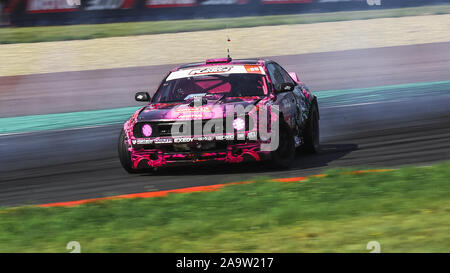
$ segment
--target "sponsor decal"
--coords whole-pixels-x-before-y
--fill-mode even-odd
[[[381,0],[366,0],[366,3],[370,6],[380,6],[381,4]]]
[[[228,134],[226,135],[218,135],[214,138],[217,138],[215,139],[219,141],[224,140],[233,140],[235,139],[235,135],[233,134]]]
[[[168,81],[176,79],[192,77],[197,76],[219,74],[238,74],[253,73],[265,75],[264,69],[257,65],[232,65],[222,66],[212,65],[210,66],[200,67],[189,69],[184,69],[172,72],[167,78],[166,81]]]
[[[249,132],[247,136],[249,138],[247,139],[256,140],[257,138],[257,132]]]
[[[191,94],[185,97],[184,100],[188,100],[189,98],[193,98],[205,96],[207,93],[197,93],[195,94]]]
[[[199,4],[202,5],[228,5],[239,4],[237,5],[247,4],[248,2],[248,0],[203,0],[199,0]]]
[[[171,138],[162,138],[158,139],[155,139],[154,142],[156,144],[162,144],[173,143],[173,139]]]
[[[81,6],[81,0],[66,0],[68,4],[68,5],[73,6]]]
[[[209,106],[205,106],[187,107],[179,107],[175,109],[175,112],[180,113],[187,113],[204,112],[212,112],[212,106],[208,105]]]
[[[181,137],[179,138],[174,138],[174,143],[188,143],[193,141],[195,139],[192,137]]]
[[[180,107],[175,109],[172,114],[172,118],[185,120],[194,119],[192,120],[203,119],[210,119],[215,114],[212,110],[212,106],[196,106],[194,107]]]
[[[212,141],[214,138],[211,136],[199,136],[201,137],[196,137],[195,140],[200,141]]]
[[[211,67],[207,67],[198,69],[191,70],[189,73],[189,75],[198,75],[215,73],[216,74],[220,73],[229,72],[230,71],[232,67],[230,66],[209,66]]]
[[[181,7],[194,6],[197,4],[197,0],[147,0],[146,3],[147,8],[155,8],[174,7]]]
[[[254,65],[246,65],[244,66],[247,72],[250,73],[255,73],[259,74],[261,73],[261,69],[260,66]]]
[[[133,140],[132,143],[135,144],[153,144],[153,140],[151,139],[136,139],[138,140]]]
[[[85,10],[102,10],[123,9],[127,9],[132,8],[133,4],[134,4],[135,0],[87,0]]]
[[[30,13],[40,13],[63,12],[70,12],[78,10],[78,6],[77,5],[73,5],[73,2],[65,0],[28,0],[27,3],[27,12]]]
[[[212,113],[183,113],[178,116],[177,115],[177,119],[184,120],[191,120],[189,119],[197,120],[206,119],[210,118],[211,114]]]
[[[288,4],[305,3],[311,3],[315,1],[316,0],[262,0],[260,1],[264,4]]]

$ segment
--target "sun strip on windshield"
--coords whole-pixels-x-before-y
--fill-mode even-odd
[[[265,75],[264,69],[258,65],[228,65],[218,66],[209,66],[193,68],[189,69],[185,69],[172,72],[165,80],[168,81],[176,79],[192,77],[199,76],[219,74],[258,74]]]

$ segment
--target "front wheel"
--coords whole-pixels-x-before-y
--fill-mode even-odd
[[[319,119],[318,110],[316,104],[313,104],[311,109],[311,113],[307,124],[304,136],[304,147],[307,152],[312,153],[317,153],[319,152],[320,144]]]
[[[290,168],[295,158],[295,143],[290,129],[288,125],[280,122],[279,133],[279,141],[277,149],[271,153],[272,158],[271,162],[275,167],[282,168]]]
[[[128,173],[137,173],[140,172],[132,167],[131,155],[128,149],[127,137],[125,132],[122,128],[119,138],[118,145],[118,149],[119,159],[122,166]]]

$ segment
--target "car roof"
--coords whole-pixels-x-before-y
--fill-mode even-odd
[[[178,70],[196,67],[200,67],[218,65],[230,65],[237,64],[244,65],[242,64],[255,65],[265,65],[269,60],[255,58],[253,59],[236,59],[236,60],[224,58],[219,58],[217,59],[209,59],[203,62],[190,63],[182,65],[172,70],[172,72]]]

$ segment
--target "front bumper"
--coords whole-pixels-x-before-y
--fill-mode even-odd
[[[130,149],[132,162],[135,169],[158,167],[169,165],[182,165],[195,163],[208,162],[239,163],[246,161],[259,161],[268,157],[271,153],[266,151],[261,151],[260,147],[262,142],[258,141],[239,141],[216,140],[212,141],[195,141],[188,143],[180,143],[148,144],[141,145],[137,144]]]

